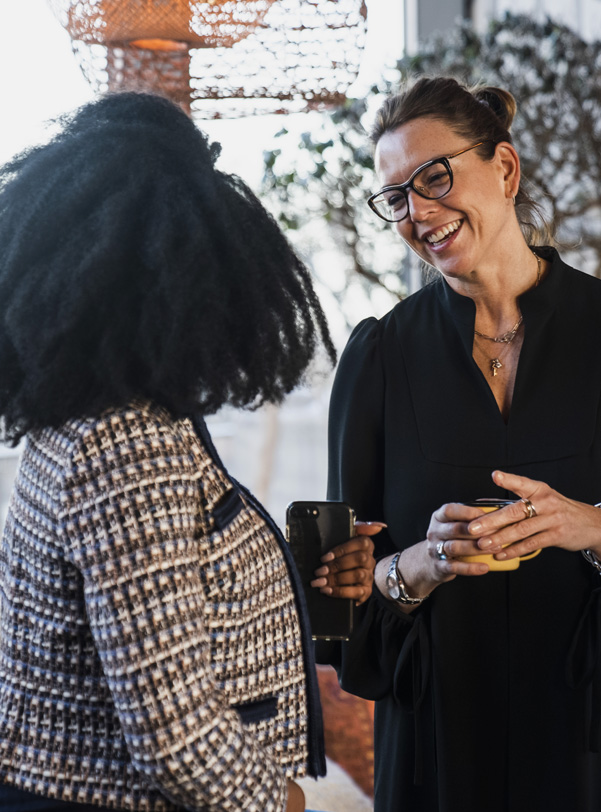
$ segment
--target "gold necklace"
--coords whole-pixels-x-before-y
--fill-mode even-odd
[[[523,317],[521,313],[519,318],[515,325],[508,331],[500,336],[496,337],[490,336],[475,329],[474,330],[475,335],[488,340],[498,343],[504,343],[508,344],[512,342],[519,328],[523,321]]]
[[[474,334],[487,340],[508,345],[514,340],[523,321],[523,316],[520,312],[520,317],[514,326],[508,331],[500,336],[493,337],[479,331],[474,328]],[[489,359],[491,374],[494,378],[503,366],[500,356],[504,355],[504,351],[491,359]],[[533,253],[537,261],[537,277],[535,287],[537,287],[540,281],[542,272],[542,265],[540,255]]]
[[[518,325],[511,331],[512,335],[501,343],[505,343],[505,346],[499,354],[491,359],[488,359],[491,374],[493,377],[497,376],[498,372],[504,365],[501,360],[501,359],[509,349],[509,346],[516,336],[523,319],[521,317]],[[482,353],[485,354],[483,349],[479,348]],[[494,341],[498,339],[490,338]],[[488,338],[486,335],[482,337]]]

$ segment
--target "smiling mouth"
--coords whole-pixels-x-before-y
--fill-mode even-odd
[[[458,230],[463,221],[459,219],[426,236],[425,239],[430,245],[436,245],[442,242],[452,234]]]

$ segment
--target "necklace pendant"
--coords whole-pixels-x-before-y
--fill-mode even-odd
[[[490,360],[491,373],[494,378],[497,374],[497,371],[503,367],[503,365],[499,359],[500,358],[494,358]]]

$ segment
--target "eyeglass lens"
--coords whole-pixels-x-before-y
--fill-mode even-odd
[[[451,189],[452,179],[448,168],[443,162],[435,162],[424,167],[411,181],[410,187],[423,198],[436,199],[443,197]],[[382,217],[391,221],[399,221],[407,217],[408,209],[407,187],[399,189],[391,189],[374,198],[373,203]]]

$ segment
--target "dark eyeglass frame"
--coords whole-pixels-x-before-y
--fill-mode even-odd
[[[495,143],[491,140],[487,139],[460,150],[450,155],[438,157],[428,161],[416,168],[406,183],[392,185],[384,187],[369,197],[367,201],[368,205],[377,216],[388,222],[400,222],[408,217],[409,211],[408,189],[412,189],[416,194],[425,199],[440,199],[451,191],[453,184],[453,172],[449,162],[453,158],[465,153],[487,143]],[[449,188],[438,196],[431,196],[423,193],[414,184],[415,179],[423,170],[438,163],[443,164],[449,174]],[[374,203],[375,199],[385,193],[393,191],[401,192],[405,198],[407,210],[404,216],[397,219],[392,219],[383,215],[376,207]]]

